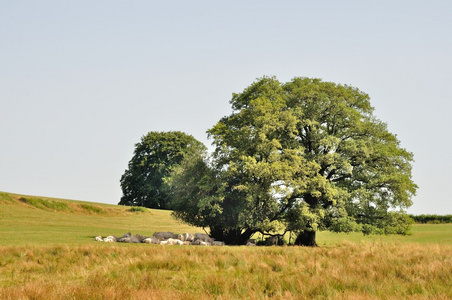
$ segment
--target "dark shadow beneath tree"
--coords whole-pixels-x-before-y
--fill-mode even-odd
[[[303,246],[316,247],[318,246],[316,242],[316,231],[308,230],[304,230],[299,233],[295,241],[295,245]]]
[[[225,242],[228,245],[245,245],[247,242],[256,231],[255,230],[247,229],[243,231],[242,229],[227,229],[215,227],[210,227],[210,236],[217,240]]]

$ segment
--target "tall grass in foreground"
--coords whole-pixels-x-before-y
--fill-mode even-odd
[[[0,247],[0,299],[207,299],[217,298],[226,299],[249,298],[254,299],[269,298],[284,299],[307,298],[452,298],[452,246],[435,244],[426,245],[394,243],[343,243],[338,245],[318,248],[288,247],[213,247],[112,244],[98,244],[70,247],[63,246]]]

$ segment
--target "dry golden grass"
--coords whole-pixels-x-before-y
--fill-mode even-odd
[[[387,243],[344,243],[339,245],[317,248],[289,247],[213,247],[112,244],[99,243],[88,246],[70,246],[0,247],[0,299],[213,299],[235,299],[240,298],[263,299],[267,298],[284,299],[338,298],[351,299],[399,299],[403,298],[424,299],[452,299],[452,245],[430,245]]]
[[[413,235],[404,237],[393,236],[367,237],[357,234],[318,233],[319,248],[287,247],[225,247],[169,246],[138,244],[116,244],[94,242],[93,237],[97,235],[121,235],[128,231],[150,236],[155,231],[196,232],[201,230],[177,222],[171,218],[169,211],[147,210],[132,212],[126,207],[4,193],[0,192],[0,299],[244,299],[315,299],[452,299],[452,224],[413,226]]]

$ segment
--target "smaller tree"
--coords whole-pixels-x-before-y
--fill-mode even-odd
[[[187,153],[199,151],[205,151],[206,147],[200,142],[190,135],[178,131],[166,132],[159,132],[151,131],[147,135],[142,137],[141,142],[136,144],[134,155],[129,162],[128,168],[122,176],[120,181],[123,194],[119,203],[120,205],[141,206],[151,208],[168,209],[171,199],[169,190],[165,182],[165,178],[169,176],[173,168],[180,163]]]
[[[193,152],[185,156],[184,160],[174,169],[171,176],[166,179],[166,182],[170,188],[172,195],[172,201],[171,208],[174,210],[172,214],[175,218],[193,226],[202,227],[210,227],[212,222],[219,221],[218,216],[222,211],[219,205],[223,200],[218,196],[218,191],[221,187],[217,172],[209,165],[207,158],[204,152]]]
[[[209,235],[217,240],[225,241],[228,244],[244,244],[257,230],[249,225],[250,217],[249,207],[242,200],[243,194],[232,186],[226,179],[227,175],[223,170],[216,168],[216,165],[211,163],[205,153],[192,153],[185,157],[183,161],[175,168],[171,176],[167,179],[172,193],[172,199],[171,208],[174,210],[172,214],[175,218],[193,226],[201,227],[209,230]]]

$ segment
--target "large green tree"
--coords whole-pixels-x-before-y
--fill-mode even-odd
[[[290,197],[296,200],[295,204],[288,212],[288,226],[299,233],[297,244],[315,245],[315,230],[324,229],[339,232],[360,231],[366,233],[406,234],[409,230],[411,221],[404,211],[412,204],[411,199],[417,188],[411,177],[411,166],[413,155],[401,147],[397,137],[388,131],[386,124],[374,117],[369,96],[355,88],[322,81],[318,79],[296,78],[283,86],[287,105],[298,120],[296,140],[303,149],[303,157],[315,165],[315,171],[309,189],[294,193]]]
[[[188,158],[172,176],[172,187],[175,194],[174,216],[192,225],[206,227],[210,229],[210,235],[229,244],[243,244],[256,232],[270,232],[279,224],[290,205],[278,197],[289,188],[281,183],[299,185],[309,169],[306,162],[296,149],[297,145],[285,144],[295,137],[297,119],[286,109],[285,101],[279,94],[277,86],[267,86],[268,98],[254,99],[251,104],[254,108],[245,110],[240,109],[234,114],[221,120],[209,133],[213,137],[216,147],[213,162],[199,156]],[[234,108],[240,95],[234,95],[232,102]],[[286,140],[276,139],[278,135],[286,136]]]
[[[221,119],[208,133],[213,139],[215,150],[212,163],[203,167],[213,173],[207,177],[191,177],[191,183],[200,188],[197,192],[203,200],[200,206],[196,196],[192,197],[192,220],[201,218],[213,236],[240,243],[256,232],[292,231],[297,234],[296,244],[316,246],[315,233],[319,230],[329,230],[339,232],[361,231],[365,233],[392,233],[405,234],[409,231],[410,220],[403,211],[410,206],[417,187],[411,179],[412,154],[401,147],[395,135],[388,131],[386,125],[374,116],[369,96],[355,88],[322,81],[318,79],[296,78],[287,83],[281,83],[275,78],[264,77],[255,82],[241,93],[234,94],[231,101],[233,113]],[[187,196],[181,194],[178,202],[187,204]],[[215,218],[203,218],[209,214]]]
[[[133,157],[129,162],[128,168],[122,176],[120,181],[123,194],[119,203],[120,205],[139,206],[153,208],[168,209],[171,199],[171,193],[164,181],[170,174],[174,167],[181,162],[185,155],[192,152],[205,151],[206,147],[200,142],[190,135],[178,131],[164,132],[158,132],[152,131],[142,137],[141,142],[136,144]]]

